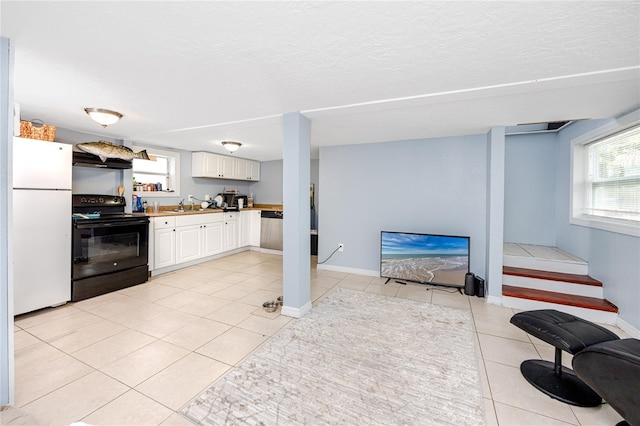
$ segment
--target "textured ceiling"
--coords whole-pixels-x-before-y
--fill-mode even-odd
[[[499,2],[267,2],[50,2],[0,1],[1,35],[10,39],[15,49],[14,100],[21,105],[23,119],[39,118],[57,126],[142,143],[191,150],[224,151],[218,142],[225,139],[240,140],[244,145],[236,155],[263,161],[281,158],[281,114],[299,110],[312,119],[312,150],[324,145],[360,143],[482,133],[494,125],[614,116],[640,105],[640,5],[639,1]],[[83,107],[101,107],[120,111],[126,117],[103,130],[84,115]]]

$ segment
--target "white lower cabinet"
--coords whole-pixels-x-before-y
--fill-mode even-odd
[[[221,253],[224,251],[223,240],[223,230],[224,228],[222,220],[218,222],[212,222],[204,224],[203,233],[204,237],[203,242],[203,258]]]
[[[192,215],[157,217],[153,218],[153,270],[165,268],[220,254],[241,247],[252,245],[259,246],[259,237],[260,211],[245,211],[239,212],[211,213]],[[255,218],[257,218],[257,230],[256,232]],[[257,240],[255,236],[257,231]]]
[[[154,242],[153,246],[154,252],[154,269],[158,269],[168,267],[176,264],[176,242],[175,221],[175,217],[157,217],[153,219],[154,231]]]
[[[182,263],[198,259],[202,257],[202,225],[192,225],[188,226],[176,227],[176,245],[177,249],[176,258],[176,263]]]
[[[239,226],[239,244],[241,247],[246,246],[252,246],[259,247],[260,243],[261,211],[258,210],[240,211]]]
[[[238,219],[239,213],[232,212],[224,213],[224,234],[223,243],[224,251],[232,250],[239,247],[238,224]]]

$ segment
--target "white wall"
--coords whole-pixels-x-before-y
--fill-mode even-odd
[[[321,148],[319,162],[320,202],[319,221],[319,259],[324,260],[340,243],[344,243],[344,252],[335,254],[326,264],[355,270],[367,271],[376,276],[379,270],[380,230],[471,236],[471,270],[484,278],[485,268],[486,182],[486,135],[462,137],[326,147]]]

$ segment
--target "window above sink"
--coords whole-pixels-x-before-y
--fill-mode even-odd
[[[180,197],[180,154],[179,152],[134,146],[133,150],[137,152],[145,148],[151,160],[133,159],[132,175],[136,185],[132,193],[145,198],[166,197]],[[160,186],[163,190],[158,190]]]

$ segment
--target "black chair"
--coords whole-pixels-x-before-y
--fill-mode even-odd
[[[627,422],[618,423],[618,426],[625,425],[640,426],[640,339],[622,339],[604,342],[590,346],[574,355],[572,362],[574,371],[580,379],[596,392],[618,412]]]
[[[562,366],[562,350],[574,355],[589,346],[606,341],[619,340],[618,336],[601,326],[566,313],[553,310],[536,310],[523,312],[513,315],[510,322],[530,334],[555,347],[555,358],[554,362],[536,359],[522,362],[520,368],[522,374],[527,381],[542,392],[555,399],[572,405],[584,407],[594,407],[602,403],[602,398],[581,380],[576,375],[573,370]]]

